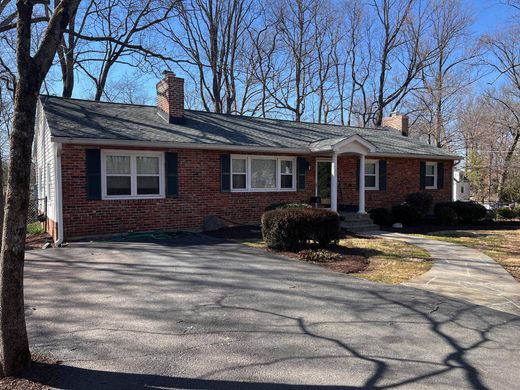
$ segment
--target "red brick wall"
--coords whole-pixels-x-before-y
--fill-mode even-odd
[[[396,204],[404,202],[407,195],[411,193],[420,191],[420,162],[425,160],[405,158],[384,158],[387,162],[387,187],[386,191],[378,190],[367,190],[365,194],[367,210],[372,208],[381,207],[390,207]],[[357,158],[354,156],[343,156],[338,158],[338,204],[358,204],[358,200],[359,196],[356,183]],[[432,190],[426,190],[434,196],[434,203],[451,200],[452,172],[452,161],[444,161],[444,184],[442,189]]]
[[[161,149],[163,151],[173,151],[178,153],[179,163],[179,195],[177,199],[117,200],[86,200],[85,150],[94,146],[64,144],[62,151],[62,172],[64,235],[68,238],[134,231],[144,231],[162,229],[201,229],[205,215],[215,215],[237,224],[258,223],[262,212],[270,203],[297,201],[308,201],[315,193],[315,157],[307,156],[311,167],[306,176],[306,190],[301,192],[220,193],[220,155],[227,152],[217,151]],[[367,208],[393,205],[404,200],[407,193],[419,191],[419,160],[403,159],[388,159],[388,191],[366,191]],[[357,204],[358,194],[356,187],[356,157],[339,157],[339,204]],[[445,162],[445,182],[443,190],[432,190],[436,201],[449,200],[451,195],[451,162]]]

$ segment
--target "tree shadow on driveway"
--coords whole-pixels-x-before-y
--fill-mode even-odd
[[[323,389],[462,388],[514,388],[520,380],[519,343],[520,317],[408,287],[380,285],[324,270],[320,267],[282,258],[236,244],[191,238],[182,244],[112,243],[82,244],[30,254],[27,264],[27,303],[31,308],[28,323],[32,349],[64,360],[64,365],[51,367],[57,374],[49,385],[67,389],[195,388],[206,389]]]

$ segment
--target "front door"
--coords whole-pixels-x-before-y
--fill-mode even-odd
[[[316,177],[316,195],[321,197],[322,206],[330,207],[331,201],[331,160],[317,160]]]

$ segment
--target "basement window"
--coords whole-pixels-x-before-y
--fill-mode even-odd
[[[140,152],[118,151],[102,151],[102,187],[103,199],[157,198],[164,197],[164,168],[163,154],[158,152]]]

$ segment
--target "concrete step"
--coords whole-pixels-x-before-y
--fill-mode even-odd
[[[371,220],[369,214],[363,214],[347,212],[339,212],[340,216],[343,217],[344,220]]]
[[[362,232],[369,231],[380,230],[379,226],[372,223],[371,223],[366,224],[353,226],[346,226],[342,224],[341,227],[344,230],[350,232]]]

